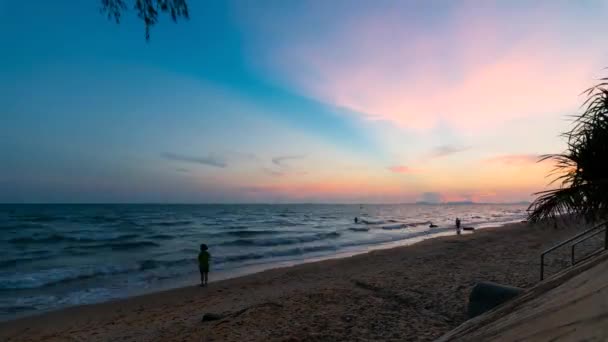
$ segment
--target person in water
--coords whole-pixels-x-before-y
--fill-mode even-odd
[[[200,271],[201,281],[201,287],[207,285],[208,281],[209,264],[211,256],[209,252],[208,251],[208,246],[205,244],[201,244],[200,247],[200,251],[198,255],[199,271]]]
[[[458,236],[459,235],[461,234],[461,220],[458,218],[456,218],[455,223]]]

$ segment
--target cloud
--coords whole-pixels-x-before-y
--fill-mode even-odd
[[[195,156],[190,156],[172,153],[167,152],[160,154],[163,158],[174,161],[190,163],[198,164],[210,166],[221,168],[225,168],[227,165],[225,161],[220,158],[216,156],[199,157]]]
[[[429,153],[429,157],[434,158],[438,158],[443,157],[460,152],[464,151],[469,149],[471,147],[461,147],[450,145],[441,145],[436,147]]]
[[[540,154],[511,154],[509,155],[503,155],[489,158],[485,159],[485,162],[490,163],[494,163],[510,165],[518,165],[533,164],[539,162]]]
[[[396,173],[406,174],[415,172],[414,171],[414,170],[407,166],[403,165],[396,165],[388,168],[391,172]]]
[[[274,177],[281,177],[293,175],[306,175],[307,172],[295,170],[288,165],[288,161],[295,160],[306,158],[304,155],[284,155],[282,156],[278,156],[271,159],[272,165],[269,167],[263,167],[262,171],[267,174]]]
[[[266,167],[262,169],[264,172],[272,176],[277,177],[281,177],[285,175],[285,173],[284,171],[276,170],[270,168],[266,168]]]
[[[444,193],[436,192],[428,192],[422,193],[419,197],[419,202],[433,203],[433,204],[453,202],[459,202],[468,201],[478,203],[497,203],[505,200],[500,199],[500,194],[494,191],[471,190],[469,191],[465,190],[465,192],[448,192]],[[506,201],[518,201],[516,200],[512,200]]]
[[[272,158],[272,163],[278,166],[283,167],[285,167],[289,166],[286,164],[287,161],[292,160],[302,159],[306,157],[303,155],[286,155],[284,156],[279,156]]]
[[[290,23],[290,31],[263,29],[261,35],[268,43],[265,67],[278,72],[280,80],[304,94],[323,102],[347,109],[364,120],[388,122],[407,129],[428,130],[443,122],[459,129],[475,132],[487,128],[492,128],[510,120],[573,110],[580,104],[578,94],[589,85],[592,76],[601,70],[608,48],[595,36],[583,41],[575,37],[601,27],[606,18],[595,13],[592,7],[584,8],[575,3],[538,2],[533,5],[519,5],[515,3],[491,3],[481,6],[473,2],[439,9],[426,7],[412,11],[408,2],[396,2],[396,6],[381,6],[366,8],[348,3],[348,7],[330,13],[338,13],[336,18],[323,16],[323,8],[310,7],[317,28],[322,25],[324,33],[321,37],[308,21],[294,17],[296,11],[277,13],[277,21]],[[276,21],[260,15],[267,22],[278,25]],[[423,10],[429,11],[429,15],[417,15]]]
[[[229,155],[232,159],[236,159],[248,161],[258,161],[259,159],[255,154],[251,153],[246,153],[232,150],[228,150],[223,154]]]
[[[267,174],[274,177],[295,176],[301,176],[308,175],[308,172],[304,171],[287,170],[283,169],[278,170],[276,169],[264,167],[262,171]]]
[[[190,171],[188,169],[184,168],[177,168],[176,171],[182,173],[189,173]]]

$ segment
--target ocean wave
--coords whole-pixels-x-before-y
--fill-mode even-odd
[[[154,225],[159,226],[178,226],[189,225],[193,223],[193,221],[189,220],[184,220],[180,221],[163,221],[154,223]]]
[[[4,222],[0,224],[0,230],[11,229],[15,230],[36,229],[47,227],[43,224],[31,222],[4,223]]]
[[[431,221],[421,221],[417,222],[409,222],[404,224],[409,227],[413,227],[423,225],[428,225],[432,223]]]
[[[246,261],[263,259],[267,258],[280,257],[293,256],[316,252],[329,251],[335,250],[339,247],[331,245],[323,245],[321,246],[299,247],[285,250],[273,251],[262,253],[251,253],[236,255],[220,257],[215,258],[217,263],[240,262]]]
[[[408,235],[393,236],[386,238],[380,238],[363,241],[347,242],[339,245],[340,248],[361,246],[374,245],[408,240],[430,235],[438,234],[455,230],[452,228],[436,228],[432,230],[427,230],[416,232],[406,234]]]
[[[13,305],[11,306],[0,306],[0,312],[6,314],[13,314],[25,311],[32,311],[36,309],[36,307],[34,306],[17,305]]]
[[[280,231],[272,230],[236,230],[234,231],[223,231],[215,233],[210,234],[216,236],[220,236],[231,237],[229,236],[238,237],[249,237],[267,235],[274,235],[282,233]]]
[[[87,249],[79,247],[66,247],[68,248],[64,248],[63,252],[67,255],[74,256],[82,256],[94,254],[95,252],[92,250]]]
[[[195,265],[197,262],[195,258],[183,258],[185,259],[169,260],[154,260],[152,259],[139,262],[139,270],[143,271],[165,267],[169,267],[187,265]]]
[[[101,288],[89,288],[82,290],[62,294],[46,295],[48,294],[34,295],[29,294],[22,297],[12,297],[9,299],[0,299],[0,317],[4,314],[9,314],[21,313],[25,311],[36,312],[45,311],[52,308],[57,308],[67,306],[83,304],[90,304],[109,299],[121,297],[117,292],[106,288]]]
[[[102,276],[107,276],[126,273],[136,271],[140,267],[128,266],[104,266],[102,267],[61,268],[48,269],[32,273],[21,274],[9,273],[4,273],[0,274],[0,289],[7,290],[28,289],[32,289],[51,286],[69,282],[87,279]]]
[[[264,240],[242,239],[233,240],[224,242],[219,245],[226,246],[258,246],[263,247],[285,245],[303,243],[336,238],[340,237],[341,234],[338,232],[330,232],[328,233],[320,233],[312,235],[298,236],[281,238],[277,238]]]
[[[157,243],[149,241],[136,241],[134,242],[113,243],[98,245],[97,245],[93,247],[104,248],[109,248],[113,250],[125,250],[141,248],[148,247],[157,247],[161,246]],[[87,248],[89,248],[88,245]]]
[[[62,220],[65,218],[63,216],[43,215],[36,215],[34,216],[21,216],[20,219],[23,220],[31,222],[50,222]]]
[[[112,223],[119,222],[123,218],[112,215],[113,216],[99,215],[91,215],[89,216],[81,216],[72,218],[70,221],[74,222],[90,224],[108,223]]]
[[[385,230],[391,230],[407,228],[407,225],[406,225],[402,223],[397,223],[399,224],[385,225],[381,227],[381,228]]]
[[[150,241],[133,241],[129,242],[114,242],[97,244],[76,246],[69,246],[64,248],[63,251],[72,255],[85,255],[89,254],[96,253],[100,250],[108,249],[112,250],[121,251],[130,250],[149,247],[159,247],[160,244]]]
[[[17,266],[26,263],[35,262],[33,261],[44,260],[48,258],[46,257],[23,257],[21,258],[16,258],[10,259],[0,260],[0,268],[16,267]]]
[[[369,231],[369,228],[365,227],[352,227],[347,229],[350,231],[357,232],[365,232]]]
[[[136,234],[125,234],[116,236],[108,235],[100,235],[96,238],[91,237],[87,237],[69,236],[58,234],[53,234],[45,236],[21,237],[15,238],[8,240],[9,243],[18,244],[38,244],[42,243],[65,242],[89,242],[112,241],[119,241],[133,239],[139,236]]]
[[[106,222],[109,223],[106,227],[117,228],[137,228],[145,226],[145,224],[140,223],[135,220],[129,219],[122,219],[114,221],[110,222]]]
[[[165,234],[156,234],[154,235],[148,236],[148,238],[153,239],[165,240],[174,239],[175,237],[176,236]]]
[[[380,226],[382,229],[389,230],[401,229],[418,227],[419,226],[424,226],[432,224],[432,222],[430,221],[416,222],[406,223],[394,220],[390,220],[387,222],[399,222],[393,224]]]
[[[249,228],[249,225],[227,225],[229,226],[224,226],[223,229],[230,230],[241,230]]]
[[[384,220],[378,220],[364,219],[360,219],[360,223],[361,222],[365,224],[372,225],[378,225],[386,223],[386,221]]]
[[[13,238],[8,240],[9,243],[18,244],[25,244],[44,243],[57,242],[61,241],[66,240],[66,237],[56,234],[51,235],[42,237],[25,237]]]
[[[27,274],[17,275],[13,273],[8,273],[0,274],[0,290],[15,289],[30,289],[55,285],[68,282],[88,279],[96,277],[117,275],[140,271],[146,271],[161,268],[169,268],[177,266],[191,266],[197,263],[196,259],[193,257],[174,260],[158,260],[150,259],[126,266],[109,266],[85,268],[69,268],[53,269]],[[19,259],[7,260],[0,263],[0,267],[7,266],[11,266],[10,263],[16,263],[33,261],[42,259],[44,258],[23,258]]]
[[[275,226],[279,226],[279,227],[283,226],[288,227],[297,226],[303,224],[300,222],[294,222],[289,220],[283,219],[268,219],[270,220],[265,220],[261,222],[263,223]]]
[[[178,252],[192,254],[196,255],[197,254],[201,251],[199,249],[191,248],[183,248],[176,252]]]

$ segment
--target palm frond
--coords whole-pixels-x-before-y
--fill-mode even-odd
[[[555,167],[548,175],[554,179],[549,184],[559,184],[558,188],[537,193],[538,197],[529,207],[529,220],[533,222],[568,214],[580,215],[592,220],[605,217],[608,212],[608,78],[602,78],[599,83],[583,92],[588,97],[581,106],[584,112],[574,117],[572,130],[561,135],[567,140],[567,149],[564,153],[545,155],[541,156],[539,161],[551,160],[555,161]]]

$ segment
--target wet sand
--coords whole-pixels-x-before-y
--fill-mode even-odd
[[[242,277],[212,283],[206,288],[193,286],[105,303],[70,308],[8,322],[0,323],[0,341],[301,341],[372,340],[425,341],[437,338],[467,320],[466,308],[469,291],[477,281],[492,281],[526,288],[539,281],[539,255],[542,250],[575,233],[579,226],[556,229],[551,226],[523,224],[479,230],[472,234],[431,239],[409,246],[376,251],[341,259],[328,260],[266,271]],[[566,250],[562,255],[547,259],[547,271],[551,272],[569,262]],[[219,314],[222,319],[201,322],[205,313]]]

